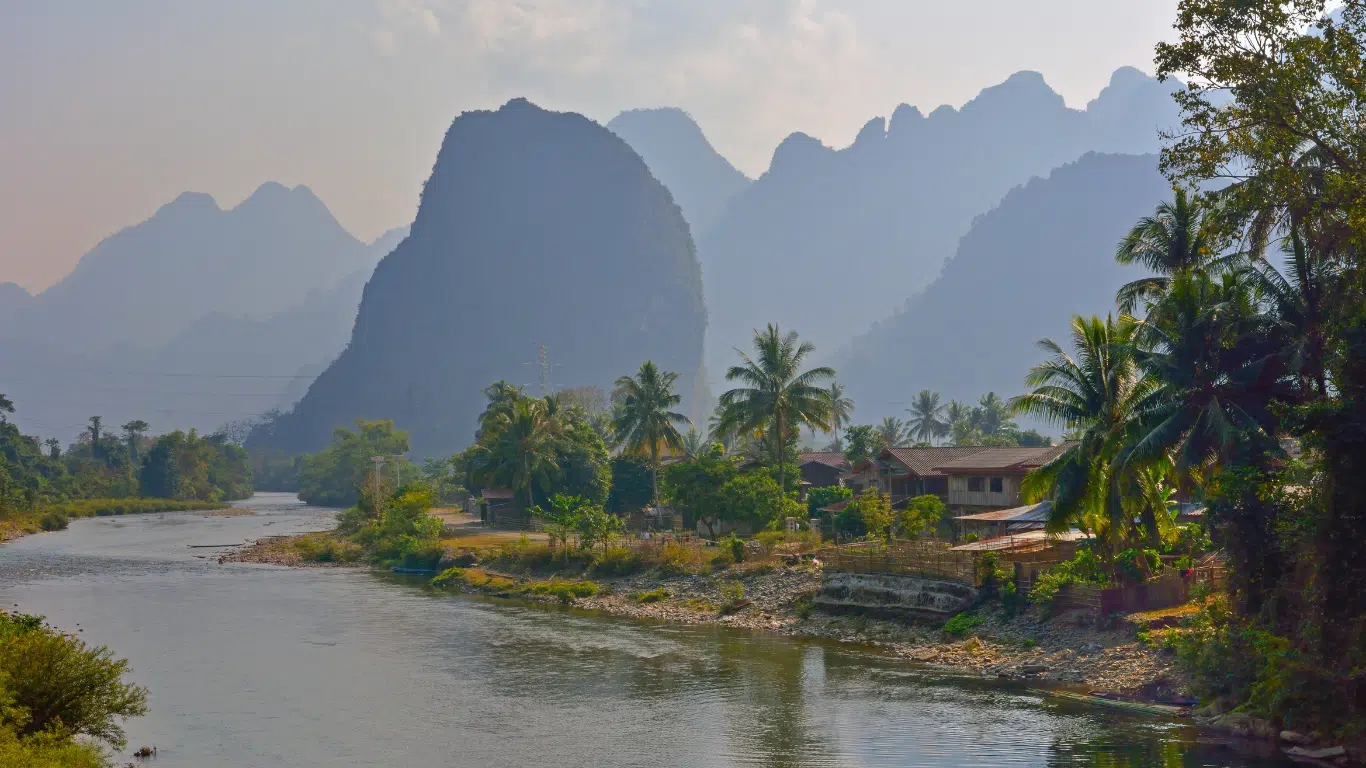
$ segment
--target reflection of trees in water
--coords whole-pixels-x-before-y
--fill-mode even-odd
[[[1194,732],[1155,732],[1132,726],[1125,728],[1121,720],[1116,722],[1116,728],[1099,726],[1092,738],[1075,741],[1063,739],[1055,740],[1050,747],[1047,764],[1052,768],[1083,766],[1091,768],[1192,768],[1209,764],[1197,755]]]

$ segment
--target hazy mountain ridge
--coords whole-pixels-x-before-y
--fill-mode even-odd
[[[152,217],[106,238],[82,258],[70,274],[35,297],[23,313],[23,334],[72,352],[99,353],[117,345],[131,349],[151,349],[166,342],[200,318],[215,312],[264,318],[294,306],[312,288],[328,288],[353,271],[372,263],[368,247],[342,228],[324,204],[305,186],[290,188],[268,181],[237,206],[224,210],[208,195],[187,191],[159,209]]]
[[[691,116],[679,108],[655,108],[625,111],[610,121],[605,126],[624,140],[643,158],[653,175],[667,187],[681,208],[695,240],[710,229],[732,198],[752,182],[715,150]]]
[[[548,346],[553,386],[609,385],[648,358],[680,374],[679,389],[686,398],[701,357],[706,314],[698,265],[688,227],[671,195],[627,144],[605,128],[577,114],[549,112],[518,98],[496,111],[465,112],[451,123],[426,186],[410,236],[378,265],[364,292],[350,343],[267,440],[284,451],[319,450],[335,427],[359,418],[391,418],[411,431],[414,451],[426,455],[445,454],[468,443],[483,403],[482,388],[499,378],[537,388],[537,344]]]
[[[1046,358],[1035,343],[1048,336],[1068,347],[1067,326],[1072,315],[1112,312],[1114,290],[1142,271],[1118,265],[1112,257],[1117,243],[1134,222],[1170,195],[1170,186],[1157,170],[1157,156],[1089,154],[1009,192],[999,206],[977,220],[940,276],[899,311],[834,355],[833,361],[856,404],[859,422],[872,422],[885,415],[901,415],[915,392],[926,388],[940,392],[944,399],[974,400],[989,390],[1005,396],[1021,393],[1027,369]]]
[[[1177,124],[1178,111],[1169,94],[1172,87],[1131,68],[1121,68],[1086,110],[1069,109],[1038,73],[1021,72],[979,94],[959,110],[944,105],[927,115],[904,103],[894,111],[891,120],[870,119],[850,146],[837,151],[802,133],[792,134],[776,149],[769,170],[735,197],[698,245],[710,315],[706,361],[713,377],[733,358],[732,347],[746,345],[752,329],[773,321],[798,330],[827,354],[896,309],[933,279],[976,217],[993,208],[1011,188],[1092,151],[1139,154],[1158,150],[1160,128]]]

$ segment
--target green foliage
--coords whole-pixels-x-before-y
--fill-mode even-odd
[[[202,438],[192,430],[188,433],[177,431],[159,437],[147,453],[140,476],[142,495],[156,498],[216,501],[248,498],[253,492],[251,471],[246,450],[217,436]]]
[[[407,433],[396,429],[392,421],[369,421],[357,420],[355,431],[340,426],[334,430],[331,445],[324,451],[303,457],[298,474],[299,497],[307,503],[325,506],[350,507],[358,502],[361,489],[372,483],[374,467],[370,457],[379,456],[389,457],[407,452],[409,448]]]
[[[937,495],[928,494],[909,499],[903,509],[895,511],[892,529],[895,536],[899,538],[916,539],[925,534],[935,531],[947,514],[947,507]]]
[[[846,460],[852,464],[856,464],[864,459],[874,456],[882,447],[876,428],[871,425],[852,425],[845,430],[844,441],[844,453]]]
[[[591,597],[600,591],[601,586],[595,582],[589,581],[570,581],[555,579],[547,581],[532,582],[526,585],[524,589],[528,594],[539,595],[549,595],[558,598],[561,602],[568,603],[577,598]]]
[[[869,540],[882,541],[888,537],[893,521],[893,515],[891,507],[890,496],[875,489],[865,493],[850,503],[848,509],[852,509],[858,516]]]
[[[720,589],[722,601],[721,611],[724,613],[732,612],[740,608],[745,599],[745,591],[743,583],[737,580],[730,580],[720,584]]]
[[[664,449],[683,452],[683,441],[677,427],[688,422],[686,416],[672,410],[681,403],[681,397],[673,390],[679,374],[662,371],[651,361],[645,361],[635,377],[623,376],[615,382],[618,408],[613,427],[617,442],[628,453],[649,456],[652,474],[653,498],[658,505],[658,479],[660,452]]]
[[[646,563],[640,552],[629,547],[609,545],[595,555],[592,566],[593,574],[601,576],[628,576],[646,570]]]
[[[746,546],[745,541],[733,535],[722,541],[722,547],[729,555],[732,562],[737,563],[744,562],[746,555]]]
[[[125,741],[121,720],[145,714],[147,691],[123,681],[128,662],[114,658],[112,652],[103,646],[91,648],[79,640],[41,625],[36,617],[0,614],[0,731],[8,731],[21,741],[46,736],[54,748],[74,736],[86,736],[121,748]]]
[[[638,591],[631,594],[630,597],[635,602],[646,604],[660,602],[667,599],[672,596],[668,590],[662,587],[647,591]]]
[[[734,475],[718,492],[722,512],[721,517],[726,520],[749,521],[758,526],[782,523],[785,517],[802,517],[805,511],[798,502],[782,490],[777,479],[767,471],[753,471]]]
[[[824,508],[844,499],[852,498],[853,494],[852,490],[843,486],[836,485],[810,488],[807,492],[808,513],[810,517],[817,517],[820,509]]]
[[[862,537],[867,535],[868,531],[864,524],[860,507],[852,500],[846,507],[836,513],[833,522],[836,533],[842,535],[852,537]]]
[[[69,520],[68,516],[59,511],[50,511],[42,515],[39,521],[39,525],[42,530],[47,532],[65,530],[69,524]]]
[[[1062,588],[1070,584],[1089,583],[1104,584],[1108,583],[1108,578],[1104,571],[1100,560],[1091,550],[1080,550],[1072,560],[1056,564],[1036,579],[1029,595],[1030,602],[1038,604],[1050,604]]]
[[[943,626],[942,630],[946,635],[957,638],[964,637],[983,622],[983,618],[972,613],[964,612],[951,617]]]
[[[398,491],[381,505],[373,505],[367,497],[361,497],[362,506],[356,510],[359,514],[354,517],[355,532],[349,537],[361,546],[368,557],[374,561],[418,569],[434,569],[445,554],[440,544],[441,521],[426,514],[435,501],[431,490],[419,487],[407,487]]]
[[[608,511],[618,514],[632,512],[648,505],[652,499],[652,476],[649,462],[640,456],[620,455],[612,458],[610,464],[611,486],[606,505]]]

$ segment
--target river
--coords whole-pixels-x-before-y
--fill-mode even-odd
[[[257,514],[228,517],[185,513],[76,520],[66,532],[31,536],[0,547],[0,605],[47,616],[52,623],[130,659],[133,679],[150,689],[150,713],[127,724],[131,745],[157,744],[156,768],[316,766],[651,766],[1268,766],[1218,746],[1196,746],[1190,728],[1053,701],[1031,691],[931,672],[863,650],[763,634],[632,621],[567,609],[434,593],[421,585],[359,569],[299,569],[216,562],[217,545],[330,526],[331,512],[303,507],[289,495],[263,494],[243,503]]]

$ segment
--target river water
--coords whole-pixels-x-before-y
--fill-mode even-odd
[[[764,634],[638,622],[566,609],[434,593],[417,584],[359,569],[299,569],[216,562],[216,547],[268,535],[329,528],[332,513],[305,508],[290,496],[265,494],[243,503],[257,514],[229,517],[184,513],[75,521],[67,532],[30,536],[0,548],[0,605],[47,616],[52,623],[130,659],[133,678],[150,689],[150,714],[128,723],[130,745],[157,744],[156,768],[315,766],[543,766],[550,768],[613,766],[1268,766],[1219,746],[1194,746],[1191,729],[1055,701],[1025,690],[935,673],[867,651]]]

